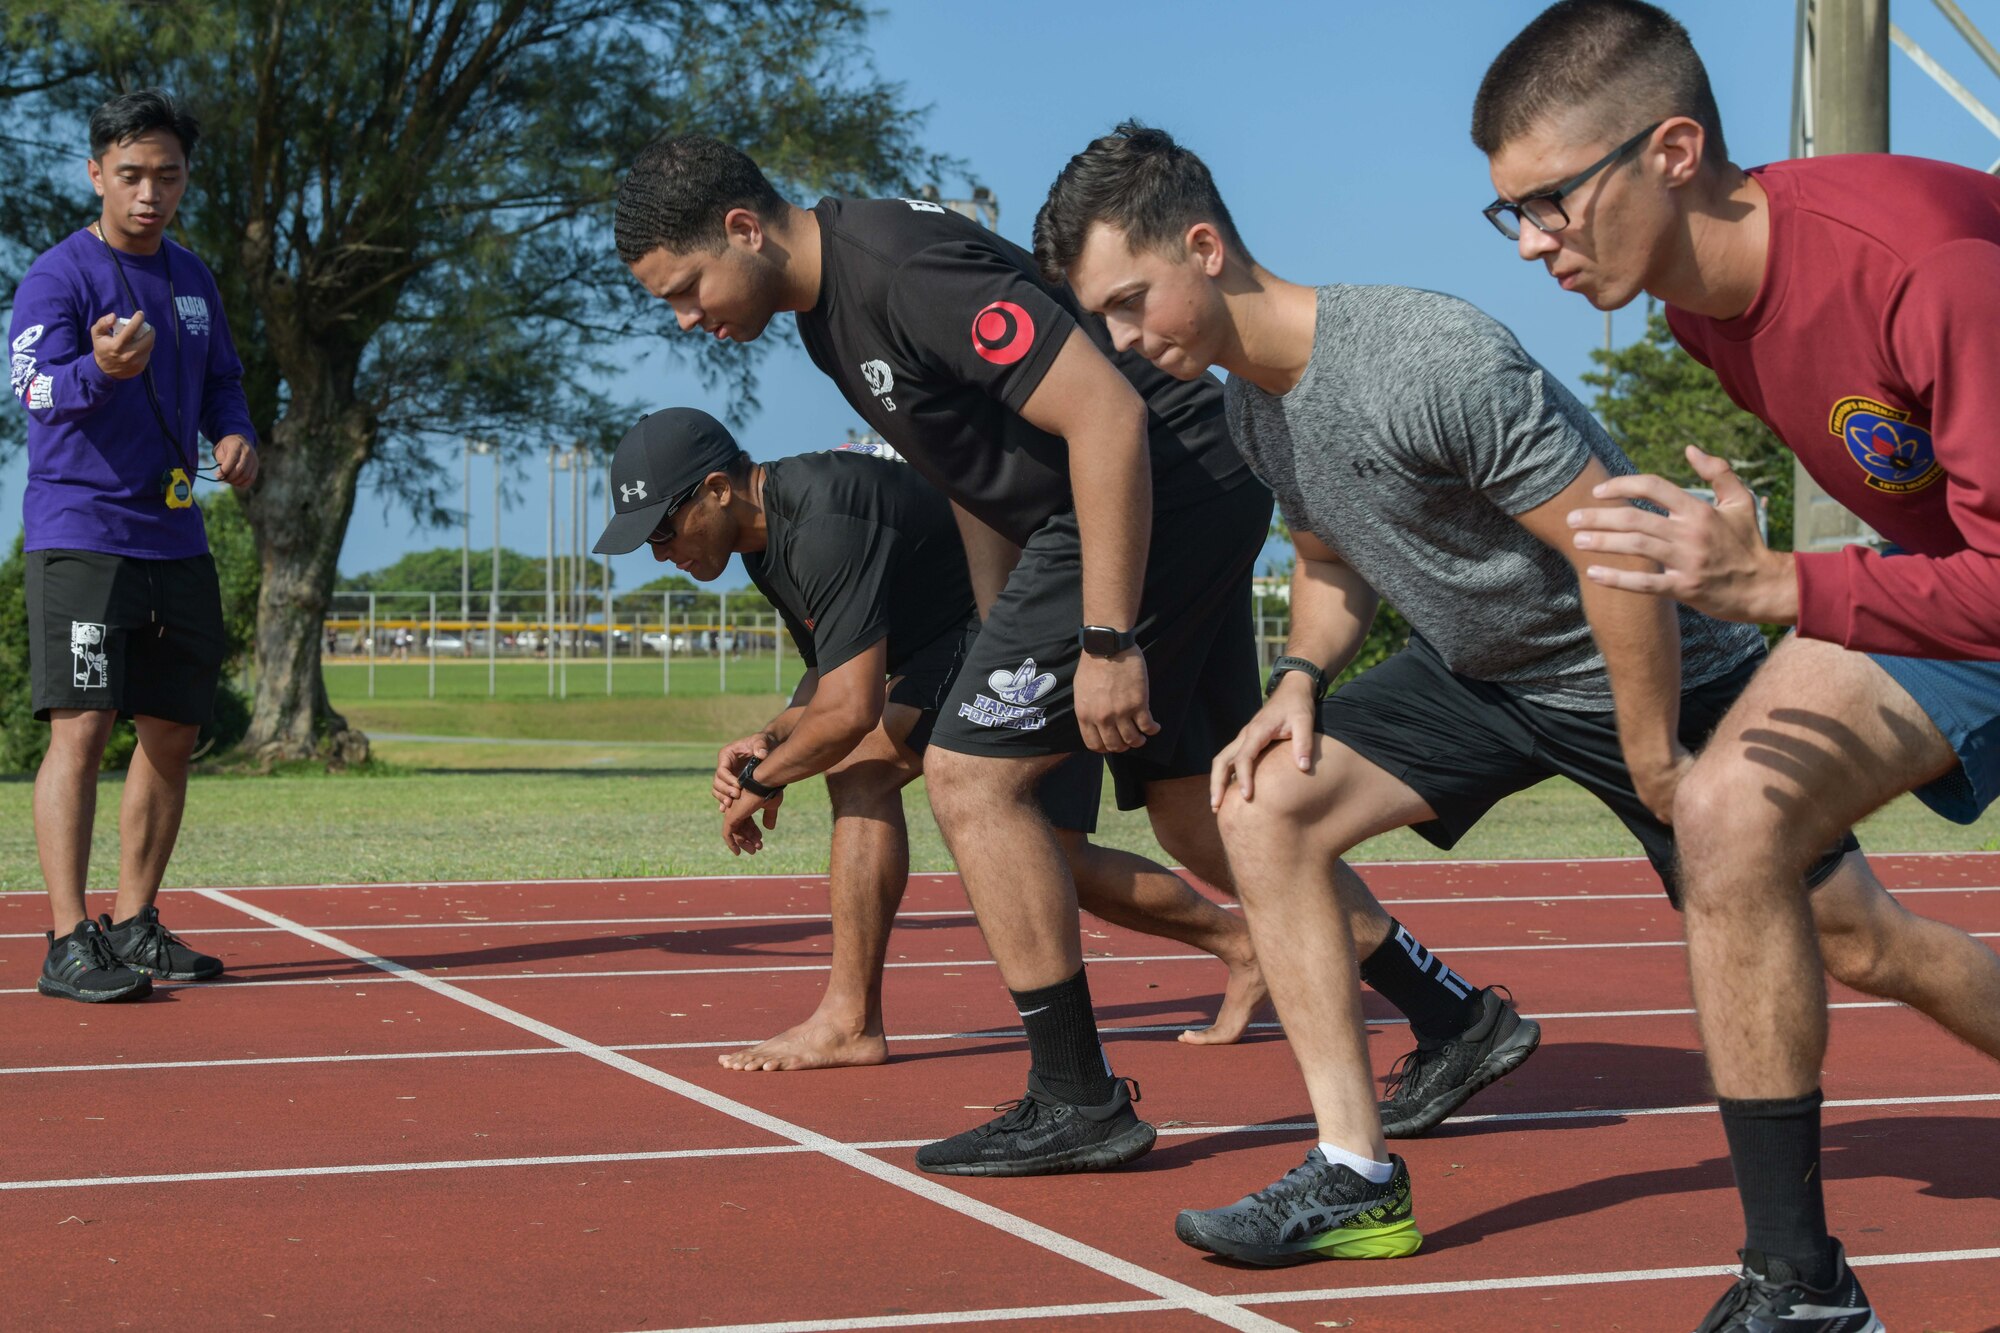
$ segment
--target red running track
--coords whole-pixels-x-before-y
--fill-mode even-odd
[[[823,881],[801,878],[172,891],[163,904],[170,924],[230,961],[231,979],[100,1010],[34,996],[44,906],[38,894],[0,897],[0,1325],[16,1327],[763,1329],[921,1328],[1147,1330],[1239,1328],[1686,1330],[1720,1289],[1740,1230],[1723,1140],[1704,1086],[1675,920],[1641,862],[1421,863],[1365,868],[1394,911],[1468,977],[1507,983],[1547,1032],[1538,1056],[1434,1137],[1406,1145],[1426,1247],[1408,1261],[1254,1270],[1211,1260],[1172,1238],[1175,1210],[1227,1202],[1293,1166],[1312,1135],[1296,1068],[1270,1024],[1235,1048],[1186,1048],[1172,1036],[1213,1011],[1221,966],[1170,944],[1086,922],[1094,992],[1117,1069],[1138,1079],[1162,1140],[1152,1155],[1120,1173],[1030,1181],[938,1180],[913,1170],[914,1149],[1019,1092],[1026,1054],[1015,1020],[952,876],[914,879],[886,983],[893,1056],[884,1068],[800,1074],[732,1074],[714,1056],[796,1021],[817,999],[829,944]],[[1914,1013],[1836,989],[1824,1153],[1831,1213],[1891,1330],[1963,1333],[2000,1326],[2000,1070]],[[2000,939],[2000,856],[1880,857],[1877,868],[1913,910]],[[1407,1033],[1370,997],[1377,1074],[1404,1050]]]

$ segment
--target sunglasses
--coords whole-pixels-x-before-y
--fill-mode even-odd
[[[1521,223],[1524,218],[1541,232],[1552,234],[1560,232],[1570,224],[1571,220],[1562,204],[1563,198],[1579,188],[1597,174],[1629,154],[1647,140],[1665,121],[1658,121],[1633,136],[1575,176],[1548,190],[1517,201],[1496,200],[1481,210],[1483,215],[1506,239],[1518,241],[1521,235]]]
[[[690,500],[699,490],[702,483],[698,480],[693,486],[672,500],[663,514],[659,523],[647,539],[648,544],[663,545],[671,543],[675,536],[673,523],[675,512]]]

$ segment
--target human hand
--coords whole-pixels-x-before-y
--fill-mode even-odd
[[[232,434],[217,442],[214,449],[216,479],[240,489],[248,488],[256,479],[260,470],[260,458],[256,449],[247,438],[239,434]]]
[[[155,332],[141,311],[136,311],[120,328],[120,317],[107,313],[91,326],[91,335],[94,359],[106,375],[119,380],[132,378],[144,372],[155,342]]]
[[[1310,773],[1316,728],[1316,713],[1312,682],[1304,673],[1293,671],[1282,676],[1272,696],[1231,743],[1223,748],[1212,763],[1210,779],[1210,807],[1218,811],[1233,774],[1237,779],[1241,798],[1247,801],[1253,798],[1253,772],[1258,756],[1279,740],[1289,740],[1293,759],[1300,771]]]
[[[1109,658],[1083,654],[1080,659],[1073,680],[1073,705],[1083,740],[1089,750],[1099,753],[1119,753],[1145,745],[1147,737],[1158,733],[1161,728],[1150,713],[1148,676],[1143,655],[1137,647],[1130,647]]]
[[[783,791],[767,798],[745,791],[723,811],[723,836],[733,855],[754,854],[761,850],[763,842],[762,832],[757,825],[757,816],[761,810],[762,827],[766,830],[775,828],[779,809],[784,799]]]
[[[1667,512],[1660,514],[1628,505],[1573,510],[1568,517],[1577,550],[1641,557],[1660,565],[1658,573],[1594,565],[1585,570],[1591,581],[1606,587],[1671,597],[1706,614],[1731,621],[1794,624],[1798,613],[1796,577],[1792,555],[1768,549],[1758,528],[1756,498],[1724,460],[1689,445],[1686,454],[1698,475],[1715,491],[1715,503],[1708,505],[1662,477],[1646,475],[1614,478],[1595,487],[1592,494],[1605,500],[1644,500]]]

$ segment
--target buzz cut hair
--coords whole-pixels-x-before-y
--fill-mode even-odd
[[[1102,222],[1118,227],[1134,250],[1144,247],[1179,256],[1188,228],[1203,222],[1213,225],[1236,256],[1248,263],[1252,260],[1204,162],[1162,130],[1128,119],[1071,158],[1054,182],[1036,218],[1033,241],[1036,262],[1046,280],[1061,283],[1081,252],[1091,225]]]
[[[173,135],[180,143],[184,162],[189,160],[201,132],[197,119],[169,93],[161,89],[149,88],[125,93],[106,101],[93,112],[88,123],[90,158],[101,162],[111,146],[122,146],[147,133],[163,130]]]
[[[746,208],[768,221],[781,215],[785,201],[754,161],[739,149],[708,136],[689,134],[654,141],[641,151],[618,189],[613,232],[620,259],[629,265],[660,247],[676,254],[718,250],[726,240],[724,220],[733,209]]]
[[[1484,77],[1474,102],[1471,133],[1475,145],[1489,158],[1548,118],[1575,114],[1608,142],[1623,138],[1650,121],[1682,116],[1696,121],[1705,132],[1703,166],[1719,166],[1729,161],[1722,123],[1707,73],[1683,25],[1658,7],[1640,0],[1561,0],[1538,15],[1495,58]]]

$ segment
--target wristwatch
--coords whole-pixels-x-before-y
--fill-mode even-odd
[[[1133,646],[1136,640],[1136,630],[1122,631],[1103,626],[1085,625],[1079,631],[1078,639],[1083,652],[1094,657],[1105,658],[1111,657]]]
[[[785,784],[772,786],[759,782],[754,775],[758,761],[754,756],[747,759],[737,775],[739,784],[743,789],[760,798],[767,799],[774,797],[784,790]]]
[[[1325,672],[1315,663],[1306,659],[1290,656],[1281,656],[1274,661],[1265,692],[1267,699],[1274,693],[1283,675],[1289,672],[1298,672],[1307,676],[1313,684],[1315,702],[1325,699],[1328,688],[1328,682]]]

